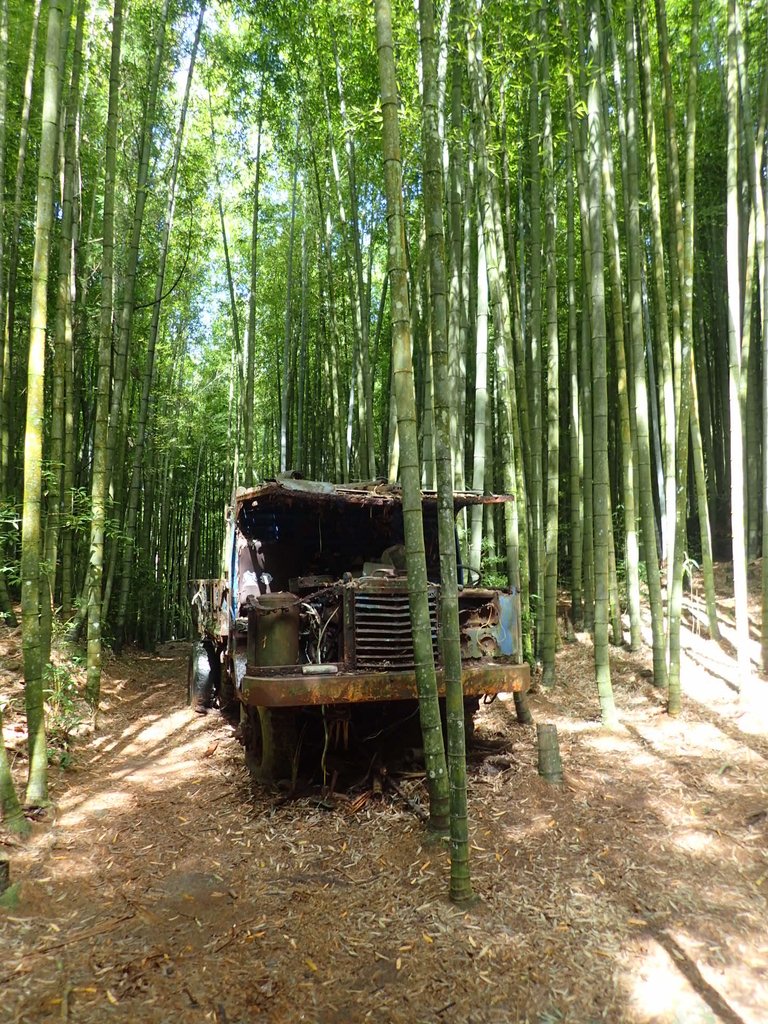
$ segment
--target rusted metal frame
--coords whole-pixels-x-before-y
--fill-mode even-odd
[[[188,587],[192,604],[197,603],[200,609],[197,624],[198,633],[203,637],[212,638],[226,634],[228,630],[225,613],[222,608],[224,594],[227,589],[227,581],[219,578],[189,580]]]
[[[341,652],[342,663],[345,668],[354,665],[355,651],[355,631],[354,608],[354,597],[352,588],[346,586],[343,591],[343,626],[341,634],[343,648]]]
[[[298,707],[310,705],[376,702],[410,699],[417,699],[415,672],[376,671],[368,673],[350,673],[340,672],[330,677],[280,672],[251,675],[251,667],[243,681],[241,700],[249,706],[280,707]],[[477,697],[504,692],[521,692],[527,690],[530,682],[530,666],[495,662],[465,665],[462,672],[464,697]],[[437,675],[439,694],[444,695],[444,683],[442,670],[438,668]]]
[[[238,512],[250,502],[277,498],[286,505],[300,504],[311,505],[342,505],[352,504],[373,506],[398,505],[402,504],[402,494],[399,488],[388,487],[382,491],[382,485],[348,487],[338,486],[330,491],[295,490],[286,487],[276,480],[257,487],[240,491],[236,499]],[[464,491],[454,493],[455,511],[470,505],[502,504],[514,500],[513,496],[502,494],[487,495]],[[435,491],[423,491],[422,502],[428,506],[437,504],[437,495]]]

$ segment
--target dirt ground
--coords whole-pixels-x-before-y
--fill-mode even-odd
[[[23,845],[0,832],[0,851],[10,856],[12,882],[19,883],[16,905],[0,911],[0,1022],[149,1022],[247,1024],[258,1022],[480,1024],[626,1022],[630,1024],[764,1024],[768,1019],[768,684],[758,680],[750,703],[740,701],[733,653],[686,630],[684,714],[673,722],[649,681],[650,653],[614,652],[613,681],[623,725],[610,734],[600,728],[588,637],[559,650],[559,687],[530,698],[535,718],[558,725],[566,784],[554,789],[537,777],[535,729],[517,726],[511,699],[481,708],[469,782],[473,882],[479,900],[467,910],[449,904],[447,844],[431,839],[402,795],[364,786],[330,802],[313,793],[290,801],[276,793],[252,791],[232,726],[216,712],[200,718],[185,706],[185,646],[168,644],[154,656],[133,652],[107,663],[100,728],[74,747],[72,766],[51,768],[51,807]],[[7,698],[6,739],[20,783],[25,771],[19,634],[0,627],[0,687]],[[403,796],[424,800],[422,779],[412,772],[398,781]],[[726,638],[731,609],[722,602]]]

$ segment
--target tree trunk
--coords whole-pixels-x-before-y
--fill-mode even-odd
[[[340,350],[340,338],[336,315],[335,290],[332,255],[332,236],[330,212],[325,208],[321,184],[310,124],[309,132],[320,222],[321,226],[320,232],[322,260],[319,275],[322,294],[323,274],[327,277],[328,288],[327,303],[328,319],[334,358],[329,358],[327,345],[324,352],[324,358],[329,365],[329,372],[326,376],[330,378],[331,416],[334,457],[334,476],[336,480],[347,482],[349,478],[348,452],[344,444],[344,431],[341,408],[338,354]]]
[[[7,86],[8,22],[7,0],[0,0],[0,183],[5,181]],[[5,221],[5,198],[4,189],[0,188],[0,455],[2,454],[3,416],[2,395],[3,391],[5,342],[5,287],[3,254],[4,250],[4,232],[1,227]],[[0,570],[0,618],[7,624],[15,627],[17,623],[6,581],[5,573]],[[2,459],[0,457],[0,492],[5,496],[5,481]],[[0,535],[0,562],[5,565],[4,539]]]
[[[335,38],[332,34],[332,45],[336,71],[337,88],[342,126],[344,131],[350,208],[349,230],[352,236],[354,267],[354,286],[350,294],[359,342],[357,382],[358,425],[360,457],[360,468],[363,479],[374,479],[376,473],[374,443],[372,387],[369,347],[369,307],[364,279],[362,253],[360,237],[360,222],[356,175],[356,158],[353,127],[347,114],[343,80]]]
[[[449,287],[448,318],[449,372],[451,376],[452,403],[455,410],[455,419],[451,426],[455,447],[454,468],[454,486],[462,490],[464,483],[465,439],[466,338],[465,292],[463,286],[463,204],[465,200],[463,173],[463,81],[464,53],[460,43],[464,30],[456,14],[457,4],[453,3],[450,13],[448,37],[451,84],[451,104],[450,121],[453,138],[448,150],[450,194],[449,236],[447,242]]]
[[[631,415],[625,339],[625,316],[620,246],[613,157],[609,145],[604,145],[602,175],[605,197],[606,228],[611,285],[616,382],[619,411],[619,432],[622,490],[624,513],[624,554],[626,577],[627,605],[630,623],[630,650],[639,650],[642,641],[641,626],[640,585],[636,506],[636,464]],[[608,133],[608,99],[605,78],[601,75],[603,98],[602,108],[604,131]],[[617,608],[616,625],[620,623],[620,609]],[[613,638],[614,643],[621,642],[621,633]]]
[[[662,401],[662,411],[665,512],[662,524],[662,559],[667,560],[671,557],[675,526],[676,478],[676,402],[670,343],[667,293],[664,270],[664,256],[659,175],[657,158],[651,63],[646,0],[638,0],[641,50],[641,74],[645,102],[643,106],[647,139],[646,153],[649,195],[648,203],[651,223],[651,265],[653,273],[656,351],[659,357],[660,390]]]
[[[741,374],[746,371],[741,362],[741,308],[739,182],[738,156],[739,146],[739,116],[737,38],[738,0],[728,0],[727,109],[727,168],[726,199],[727,300],[730,434],[731,524],[737,655],[742,695],[751,688],[751,666],[749,652],[749,631],[745,531],[745,505],[743,427],[740,390]]]
[[[246,362],[243,413],[244,455],[244,485],[250,487],[256,485],[254,463],[254,389],[256,338],[256,292],[258,277],[258,245],[261,159],[264,94],[265,85],[263,71],[259,87],[259,98],[257,118],[257,148],[256,152],[252,217],[250,279],[248,325],[246,347]]]
[[[594,633],[595,617],[595,562],[594,539],[594,494],[589,482],[594,480],[592,360],[591,330],[588,309],[591,303],[588,295],[589,281],[585,278],[583,285],[582,311],[580,341],[579,384],[581,403],[584,489],[583,498],[583,547],[582,566],[584,590],[584,626],[587,631]]]
[[[635,34],[632,5],[628,4],[626,10],[627,147],[628,170],[625,185],[629,215],[627,227],[629,319],[634,387],[634,416],[637,440],[639,499],[643,546],[652,623],[654,684],[660,688],[666,688],[667,675],[663,612],[652,482],[650,425],[648,391],[645,370],[643,319],[642,247],[639,210],[639,130]]]
[[[547,405],[546,484],[546,525],[543,606],[540,620],[543,624],[541,633],[542,685],[549,688],[555,684],[555,659],[557,640],[558,531],[559,503],[559,377],[560,371],[558,325],[556,243],[556,209],[553,131],[550,93],[547,12],[543,5],[541,11],[542,40],[544,51],[542,59],[543,159],[545,222],[547,368],[546,383]]]
[[[588,108],[589,213],[592,250],[591,301],[592,372],[593,394],[593,484],[594,508],[595,611],[594,641],[596,678],[603,724],[610,727],[616,722],[616,715],[611,682],[608,640],[609,586],[608,534],[612,530],[608,454],[608,413],[604,279],[601,176],[603,143],[599,75],[602,57],[599,44],[598,24],[599,10],[595,0],[589,0],[589,55],[592,66],[592,75],[589,85]]]
[[[485,111],[482,98],[484,94],[484,74],[482,64],[482,33],[479,28],[469,39],[468,56],[478,180],[477,184],[478,202],[483,222],[491,302],[493,311],[498,389],[500,400],[497,416],[500,427],[500,446],[502,466],[502,486],[507,493],[514,493],[517,500],[505,506],[505,541],[507,570],[510,587],[521,592],[524,619],[527,626],[526,610],[528,595],[527,573],[522,568],[522,535],[525,531],[526,511],[526,497],[519,455],[522,449],[515,432],[519,432],[517,400],[512,352],[512,323],[503,246],[499,247],[498,218],[498,203],[494,201],[487,147]]]
[[[577,370],[578,378],[572,378],[573,400],[579,407],[579,436],[581,463],[581,479],[585,485],[580,495],[582,525],[581,538],[582,624],[590,633],[594,628],[594,561],[593,498],[592,487],[586,483],[592,480],[593,453],[592,448],[592,405],[590,323],[591,298],[588,284],[591,279],[592,255],[588,200],[588,170],[585,149],[585,137],[571,65],[572,61],[566,61],[566,80],[568,99],[567,114],[570,138],[573,142],[574,160],[578,189],[579,217],[581,233],[582,279],[583,284],[581,322],[579,341],[580,359],[575,352],[571,358],[571,368]],[[572,50],[571,34],[565,3],[560,0],[559,9],[562,30],[568,50]],[[579,65],[580,82],[584,91],[585,72],[582,61]],[[583,50],[583,29],[579,18],[579,53]]]
[[[5,493],[10,495],[13,490],[13,455],[16,427],[14,422],[15,404],[14,385],[12,379],[14,360],[17,260],[23,198],[23,188],[30,120],[40,14],[42,0],[33,0],[32,19],[27,65],[24,83],[15,178],[14,198],[8,255],[8,277],[7,298],[1,327],[5,332],[5,341],[2,357],[2,392],[0,396],[0,483]]]
[[[329,96],[323,77],[324,68],[320,51],[316,46],[316,53],[325,109],[331,168],[340,225],[344,243],[343,256],[346,274],[348,298],[352,315],[354,344],[349,395],[347,436],[344,479],[349,479],[348,474],[351,470],[359,478],[366,475],[361,465],[360,454],[369,451],[361,426],[368,422],[367,413],[364,409],[365,393],[362,334],[363,326],[361,283],[362,263],[359,277],[356,253],[359,248],[358,226],[356,220],[350,226],[344,199],[338,155],[335,143]],[[353,173],[351,181],[350,196],[356,207],[357,200]],[[358,413],[357,432],[359,436],[355,438],[353,430],[355,407]],[[339,72],[336,83],[342,97],[343,90]],[[357,460],[357,465],[349,465],[353,454]],[[330,239],[332,229],[328,223],[327,230]]]
[[[42,462],[45,373],[45,345],[50,237],[53,221],[55,153],[59,111],[60,37],[62,18],[62,0],[51,0],[48,14],[42,123],[37,185],[37,205],[33,262],[24,458],[24,493],[21,564],[23,649],[29,759],[28,778],[25,801],[28,806],[40,807],[48,804],[46,742],[44,716],[43,673],[44,669],[39,618],[41,597],[40,579],[42,550],[41,539]]]
[[[583,438],[579,397],[578,334],[575,271],[575,218],[573,134],[570,104],[567,111],[566,164],[568,332],[569,430],[570,563],[571,567],[571,614],[574,630],[581,630],[583,623],[583,587],[582,566],[583,544]]]
[[[496,392],[498,399],[494,404],[494,414],[499,425],[503,488],[506,493],[514,493],[517,501],[504,503],[504,546],[507,575],[511,592],[521,594],[524,657],[532,658],[529,605],[526,491],[523,468],[523,445],[520,433],[513,347],[512,325],[500,204],[491,173],[487,144],[486,108],[482,100],[488,90],[484,69],[482,29],[479,23],[473,35],[468,24],[468,62],[475,146],[477,157],[477,202],[483,226],[494,327],[496,366]],[[532,717],[524,694],[515,694],[515,705],[518,723],[530,724]],[[495,554],[496,549],[492,510],[489,510],[486,532],[490,553]],[[476,0],[476,12],[482,11],[482,0]],[[496,434],[495,427],[487,436],[489,443]],[[520,393],[526,391],[523,381]]]
[[[753,136],[753,117],[744,40],[739,12],[737,8],[737,56],[740,101],[743,113],[739,132],[744,161],[750,203],[740,205],[743,232],[746,223],[746,248],[743,271],[742,352],[741,402],[746,445],[745,449],[746,489],[746,558],[751,561],[757,557],[759,548],[760,482],[761,469],[760,452],[761,435],[759,403],[759,350],[753,345],[753,337],[759,340],[760,331],[754,298],[758,256],[758,240],[764,236],[761,223],[764,213],[762,190],[760,186],[765,122],[762,110],[763,131]],[[768,76],[767,67],[763,78]]]
[[[108,419],[107,452],[107,481],[111,477],[114,467],[118,436],[121,424],[121,411],[124,406],[124,392],[131,342],[135,305],[135,291],[139,260],[139,247],[148,188],[149,172],[158,88],[163,55],[166,26],[170,0],[164,0],[156,30],[154,55],[148,90],[148,98],[143,117],[139,151],[137,186],[131,238],[126,265],[117,341],[112,370],[112,385]]]
[[[685,222],[683,237],[683,263],[681,279],[681,372],[682,376],[678,430],[678,504],[674,554],[671,570],[668,622],[669,666],[668,685],[668,714],[678,716],[681,706],[680,663],[681,655],[680,640],[685,550],[687,546],[686,523],[691,379],[693,344],[694,211],[694,185],[697,97],[699,0],[693,0],[691,14],[691,34],[689,56],[687,110]]]
[[[768,197],[764,193],[763,200],[762,231],[758,231],[758,239],[762,239],[758,262],[759,269],[761,312],[761,337],[762,373],[761,390],[763,421],[762,452],[762,605],[761,640],[761,660],[763,671],[768,673],[768,219],[765,208]],[[761,101],[761,124],[762,137],[765,136],[768,113],[768,66],[764,73]]]
[[[5,186],[0,191],[0,490],[5,496],[4,453],[3,438],[5,427],[4,407],[2,397],[4,393],[6,341],[5,327],[6,323],[5,257],[5,227],[6,221]],[[0,182],[5,183],[6,150],[7,144],[6,132],[8,88],[8,19],[7,0],[0,0]],[[4,575],[0,572],[0,601],[6,592]]]
[[[293,380],[292,369],[292,305],[293,259],[295,224],[298,171],[298,159],[299,131],[297,127],[296,142],[292,179],[290,224],[287,255],[285,320],[282,363],[282,377],[280,431],[280,470],[285,473],[290,467],[289,424],[292,402]]]
[[[106,133],[101,287],[102,285],[95,424],[94,428],[91,512],[92,519],[88,582],[88,639],[86,697],[96,718],[99,703],[102,659],[102,586],[104,555],[104,537],[108,483],[108,419],[109,415],[112,339],[115,183],[123,0],[114,0],[108,113]]]
[[[13,834],[24,836],[29,834],[31,827],[24,815],[14,786],[3,737],[3,721],[2,708],[0,704],[0,817],[6,830]],[[0,34],[2,31],[3,12],[0,11]]]
[[[424,84],[422,133],[424,149],[424,205],[430,268],[432,344],[435,403],[436,463],[441,592],[441,646],[446,695],[448,773],[450,786],[450,848],[451,854],[450,897],[453,902],[464,902],[472,898],[469,862],[469,845],[464,711],[458,601],[458,586],[453,489],[453,457],[451,439],[452,402],[448,365],[448,328],[443,217],[443,188],[438,111],[434,0],[420,0],[419,7]]]
[[[63,620],[71,619],[73,614],[73,598],[75,587],[75,568],[74,563],[75,541],[74,516],[75,511],[76,457],[78,426],[78,391],[82,391],[81,374],[76,372],[75,363],[82,359],[82,346],[75,342],[84,331],[82,311],[78,306],[78,295],[84,296],[87,290],[84,271],[87,261],[80,256],[86,250],[80,245],[82,208],[82,178],[80,162],[82,107],[78,102],[76,122],[71,131],[75,139],[72,223],[72,253],[70,261],[69,300],[68,306],[69,328],[65,325],[65,388],[64,468],[62,480],[65,523],[61,546],[61,611]]]
[[[717,642],[722,641],[718,623],[717,602],[714,580],[712,545],[706,475],[698,407],[697,384],[695,365],[695,354],[692,349],[691,357],[690,408],[691,448],[692,452],[701,548],[702,572],[704,583],[708,622],[710,637]]]
[[[294,464],[298,471],[304,473],[307,469],[307,460],[305,452],[305,420],[307,403],[306,398],[307,365],[309,268],[308,238],[306,193],[305,191],[304,212],[301,243],[301,305],[297,383],[297,426],[295,447]]]
[[[390,0],[375,0],[375,9],[383,124],[383,145],[387,207],[390,293],[393,340],[393,359],[400,445],[400,468],[403,490],[403,513],[416,673],[430,803],[430,827],[436,830],[444,831],[449,823],[449,792],[432,647],[419,477],[415,398],[411,357],[410,318],[405,251],[405,237],[402,192],[402,170],[398,116],[398,93],[395,73]]]
[[[43,592],[41,598],[42,663],[48,662],[50,654],[52,606],[54,602],[59,535],[64,509],[64,458],[66,427],[66,394],[67,360],[72,348],[72,294],[71,290],[73,249],[74,193],[79,147],[79,125],[77,110],[80,98],[80,90],[85,2],[80,0],[78,8],[69,94],[66,107],[66,119],[61,230],[60,234],[55,329],[52,366],[53,375],[48,486],[48,511],[45,540],[45,563],[49,567],[43,578]]]
[[[529,105],[530,227],[530,307],[528,340],[527,389],[530,434],[525,443],[529,451],[528,502],[530,519],[529,554],[531,592],[534,597],[536,636],[536,653],[541,656],[541,635],[544,605],[544,548],[542,457],[542,361],[541,324],[542,320],[541,225],[541,198],[540,131],[538,113],[540,104],[538,47],[531,47],[531,79]],[[537,7],[531,13],[532,37],[537,34]]]
[[[671,317],[671,335],[674,375],[675,407],[677,417],[679,414],[684,375],[681,369],[682,360],[681,311],[681,290],[684,271],[683,262],[683,225],[678,147],[676,127],[675,103],[672,86],[666,13],[666,0],[655,0],[657,37],[661,75],[661,94],[664,117],[665,135],[668,235],[669,239],[669,270]]]
[[[220,178],[217,165],[216,173],[217,195],[217,202],[225,261],[234,344],[232,356],[233,362],[233,370],[230,393],[230,412],[227,450],[232,454],[233,470],[232,490],[238,486],[238,466],[240,446],[237,426],[239,398],[235,395],[235,383],[237,382],[237,396],[242,394],[244,389],[243,370],[243,350],[241,340],[240,323],[229,249]],[[214,135],[213,113],[211,107],[210,114],[212,140]]]
[[[160,318],[170,237],[174,222],[177,180],[184,131],[194,70],[206,6],[204,1],[200,7],[176,136],[167,193],[167,204],[164,219],[150,328],[144,367],[136,436],[133,448],[130,485],[125,519],[120,578],[120,588],[115,626],[116,645],[119,650],[124,642],[128,601],[133,573],[133,564],[135,549],[136,523],[140,496],[141,474],[144,453]]]
[[[488,406],[488,278],[484,234],[482,217],[477,217],[478,252],[477,265],[477,308],[475,320],[476,349],[475,358],[475,392],[472,489],[482,494],[486,487],[486,417]],[[483,516],[484,506],[476,505],[471,508],[471,536],[468,566],[479,574],[482,564]]]
[[[432,368],[432,331],[429,313],[432,304],[431,283],[428,273],[424,273],[423,284],[418,292],[421,302],[419,312],[422,330],[413,332],[416,338],[421,334],[422,345],[418,347],[419,362],[423,369],[423,399],[419,404],[422,414],[421,418],[422,458],[422,487],[431,490],[435,488],[435,411],[434,384]],[[428,269],[425,261],[425,271]]]

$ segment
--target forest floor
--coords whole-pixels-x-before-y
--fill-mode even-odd
[[[739,702],[733,650],[685,630],[684,710],[678,721],[667,718],[662,697],[649,683],[650,653],[613,652],[613,682],[623,724],[611,734],[600,729],[589,638],[560,647],[558,688],[530,697],[536,720],[557,723],[565,769],[565,785],[552,789],[537,776],[534,729],[517,725],[512,702],[501,699],[481,709],[469,777],[473,882],[479,900],[467,910],[448,903],[448,846],[429,837],[402,794],[423,799],[422,779],[412,772],[380,796],[369,784],[329,802],[312,793],[296,799],[251,789],[233,727],[216,712],[202,718],[185,707],[185,644],[165,645],[155,656],[133,651],[107,661],[99,728],[76,744],[68,768],[51,767],[51,806],[23,845],[0,832],[0,851],[9,855],[14,899],[0,913],[0,1022],[140,1022],[243,1024],[274,1022],[418,1024],[588,1024],[599,1021],[633,1024],[766,1024],[768,1009],[768,684],[760,680],[752,703]],[[19,633],[0,627],[0,686],[6,698],[6,737],[19,784],[25,772]],[[726,638],[733,607],[722,601]]]

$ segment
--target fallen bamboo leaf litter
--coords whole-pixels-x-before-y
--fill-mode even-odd
[[[482,752],[470,758],[471,868],[480,903],[468,913],[445,902],[448,857],[426,851],[420,822],[394,790],[350,813],[351,801],[341,799],[333,811],[319,810],[310,798],[277,805],[271,796],[251,793],[238,755],[215,716],[191,722],[199,767],[176,783],[169,751],[156,753],[157,784],[145,796],[128,781],[132,802],[105,830],[97,818],[74,818],[74,802],[105,790],[99,757],[63,783],[65,800],[57,811],[58,849],[37,848],[43,870],[33,876],[31,850],[24,885],[33,916],[1,919],[2,936],[17,959],[44,945],[43,934],[75,935],[73,944],[40,955],[34,971],[44,979],[59,958],[71,983],[69,1019],[98,1024],[104,1005],[141,1019],[160,1019],[164,1007],[176,1007],[179,1024],[202,1018],[236,1021],[266,1013],[269,1021],[291,1020],[298,984],[336,1018],[412,1021],[414,1005],[438,1019],[502,1022],[507,1007],[546,1007],[576,1021],[594,1019],[640,1022],[643,1015],[630,1005],[626,980],[646,949],[666,940],[660,927],[674,921],[679,965],[692,958],[701,973],[741,961],[745,972],[759,972],[767,954],[757,936],[765,934],[764,859],[746,818],[766,801],[754,755],[729,746],[709,762],[692,746],[684,773],[644,775],[645,748],[633,741],[620,758],[596,745],[595,699],[587,687],[589,648],[561,652],[562,692],[531,701],[567,737],[569,788],[553,798],[534,778],[532,749],[502,701],[481,713],[479,739],[505,737],[512,771],[484,776]],[[652,695],[638,689],[636,667],[627,655],[627,684],[618,674],[613,682],[639,732],[662,751],[666,733],[654,734]],[[718,845],[714,860],[691,852],[695,836],[678,811],[696,804],[711,787],[708,842]],[[172,874],[209,873],[211,881],[174,905],[162,883]],[[131,779],[132,759],[147,766],[140,722],[133,721],[130,742],[112,750]],[[29,974],[10,980],[16,1007],[32,1004]],[[141,687],[143,658],[121,675],[121,696]],[[750,1022],[749,994],[734,973],[730,995]],[[157,715],[177,697],[167,683],[146,706]],[[410,798],[425,801],[419,777],[398,782]],[[108,727],[121,728],[123,703],[114,700]],[[713,784],[719,777],[736,783],[726,802]],[[211,970],[213,957],[226,969],[226,984]],[[128,904],[136,916],[112,928]],[[100,977],[101,1011],[92,980]],[[161,931],[164,954],[152,946]],[[564,963],[578,985],[562,977]],[[108,931],[88,936],[88,930],[104,925]],[[327,963],[315,953],[334,950]]]

